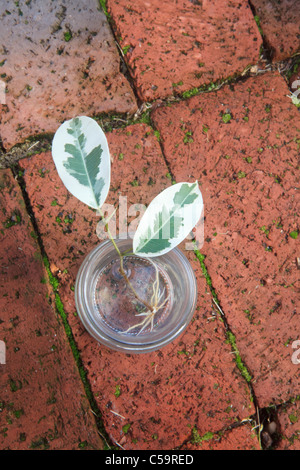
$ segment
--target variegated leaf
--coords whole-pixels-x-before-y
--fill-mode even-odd
[[[85,116],[81,116],[67,121],[60,126],[54,137],[52,145],[52,154],[59,175],[67,189],[77,198],[94,209],[99,209],[104,203],[108,193],[110,185],[110,158],[108,145],[105,135],[100,127],[94,119]]]
[[[166,253],[175,247],[184,240],[198,222],[200,218],[203,207],[203,202],[201,193],[197,182],[193,183],[179,183],[172,186],[161,192],[149,205],[141,220],[133,239],[133,252],[141,256],[150,257],[158,256]]]

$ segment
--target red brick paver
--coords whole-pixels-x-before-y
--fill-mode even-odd
[[[62,185],[54,167],[50,153],[22,161],[26,186],[52,268],[61,281],[59,293],[63,301],[73,333],[86,368],[93,392],[103,416],[105,426],[111,437],[126,449],[172,449],[191,437],[193,426],[202,435],[209,431],[216,432],[238,420],[246,418],[255,412],[247,384],[238,370],[230,346],[226,342],[224,326],[212,304],[212,300],[198,262],[192,252],[188,255],[197,276],[199,293],[198,307],[192,322],[184,334],[171,344],[159,351],[144,355],[127,355],[110,350],[100,345],[85,332],[75,312],[74,296],[72,289],[78,269],[85,256],[97,242],[95,230],[97,220],[94,213],[70,196]],[[161,190],[171,183],[166,175],[168,170],[163,159],[157,139],[152,130],[144,125],[135,125],[108,134],[108,140],[114,160],[112,167],[112,192],[108,202],[115,202],[119,193],[128,196],[128,204],[139,202],[146,204]],[[72,218],[72,224],[63,222],[67,214]]]
[[[21,192],[10,171],[6,170],[0,173],[0,336],[6,347],[6,364],[0,363],[0,449],[20,450],[25,449],[49,449],[101,449],[102,446],[74,360],[62,327],[55,317],[54,310],[49,304],[48,290],[45,284],[46,274],[43,268],[39,248],[33,237],[33,228],[25,208]]]
[[[61,1],[42,3],[37,0],[13,2],[8,0],[2,0],[0,7],[0,19],[1,23],[0,38],[0,69],[1,79],[6,82],[6,106],[0,104],[0,136],[5,147],[8,148],[30,136],[41,133],[54,133],[60,122],[80,114],[96,115],[105,112],[134,113],[137,107],[133,92],[126,78],[119,72],[120,66],[119,54],[104,14],[93,0],[65,2]]]
[[[136,85],[137,92],[143,101],[149,101],[159,98],[165,98],[176,93],[181,93],[192,88],[240,73],[250,64],[256,63],[259,57],[261,37],[247,1],[243,0],[238,3],[224,0],[169,2],[136,0],[132,6],[125,0],[107,0],[108,7],[118,39],[125,54],[125,58]]]
[[[266,0],[250,0],[255,10],[267,47],[269,48],[272,61],[276,62],[277,61],[283,60],[300,50],[300,15],[299,2],[296,0],[282,0],[278,1]]]
[[[299,196],[297,189],[299,182],[298,160],[299,154],[299,134],[300,122],[298,110],[287,97],[288,89],[283,79],[278,74],[266,74],[206,95],[201,95],[172,106],[158,108],[152,116],[160,134],[165,155],[176,181],[199,180],[203,193],[205,208],[205,242],[201,252],[206,255],[206,266],[240,351],[253,378],[254,389],[260,408],[274,402],[286,401],[298,393],[300,382],[300,367],[292,363],[292,342],[299,339],[299,271],[297,267],[299,244],[296,238],[299,232]]]

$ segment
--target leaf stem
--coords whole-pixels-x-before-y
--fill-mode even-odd
[[[126,283],[131,290],[138,301],[143,304],[152,312],[153,310],[153,306],[152,306],[146,301],[140,298],[128,278],[124,269],[123,260],[124,256],[120,251],[110,231],[108,223],[102,212],[100,208],[98,208],[99,213],[100,215],[104,220],[106,230],[109,237],[114,247],[117,252],[120,259],[120,272],[124,279]]]

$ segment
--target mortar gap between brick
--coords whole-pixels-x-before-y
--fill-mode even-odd
[[[24,158],[32,156],[38,153],[46,152],[46,151],[50,150],[53,137],[54,134],[50,133],[44,134],[46,133],[27,137],[23,142],[17,143],[7,150],[4,149],[3,154],[0,149],[0,168],[12,168],[16,165],[18,161]]]
[[[250,417],[241,421],[235,422],[216,431],[208,431],[202,435],[199,435],[196,426],[192,429],[190,437],[186,439],[182,445],[177,448],[180,449],[185,445],[189,443],[196,444],[195,440],[198,440],[199,446],[203,442],[212,440],[215,437],[221,440],[224,434],[233,430],[240,428],[249,424],[253,425],[252,430],[254,430],[256,426],[256,420],[249,416]],[[259,443],[259,438],[258,441]]]
[[[252,3],[251,0],[248,0],[249,5],[253,15],[255,21],[258,27],[258,29],[262,39],[261,56],[262,60],[263,60],[268,64],[272,63],[271,62],[272,54],[273,53],[272,48],[267,42],[265,36],[263,32],[263,29],[260,23],[260,19],[255,7]]]
[[[163,157],[165,164],[168,170],[168,175],[170,175],[170,179],[174,185],[175,182],[176,184],[176,180],[174,175],[172,171],[169,163],[167,159],[164,151],[164,147],[161,141],[160,136],[160,132],[158,128],[155,125],[151,118],[151,109],[150,111],[149,117],[150,121],[150,126],[153,130],[153,131],[158,133],[159,135],[158,142],[160,147],[161,153]]]

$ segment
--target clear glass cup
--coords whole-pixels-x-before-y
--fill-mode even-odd
[[[75,287],[75,297],[77,312],[85,328],[97,341],[110,348],[127,353],[143,353],[153,351],[161,348],[172,341],[185,330],[193,315],[196,307],[197,295],[197,287],[195,275],[187,258],[176,248],[164,255],[153,258],[143,258],[132,254],[132,239],[114,240],[122,253],[126,252],[123,259],[123,266],[127,281],[120,271],[120,260],[115,248],[110,240],[105,241],[92,250],[84,260],[78,272]]]

